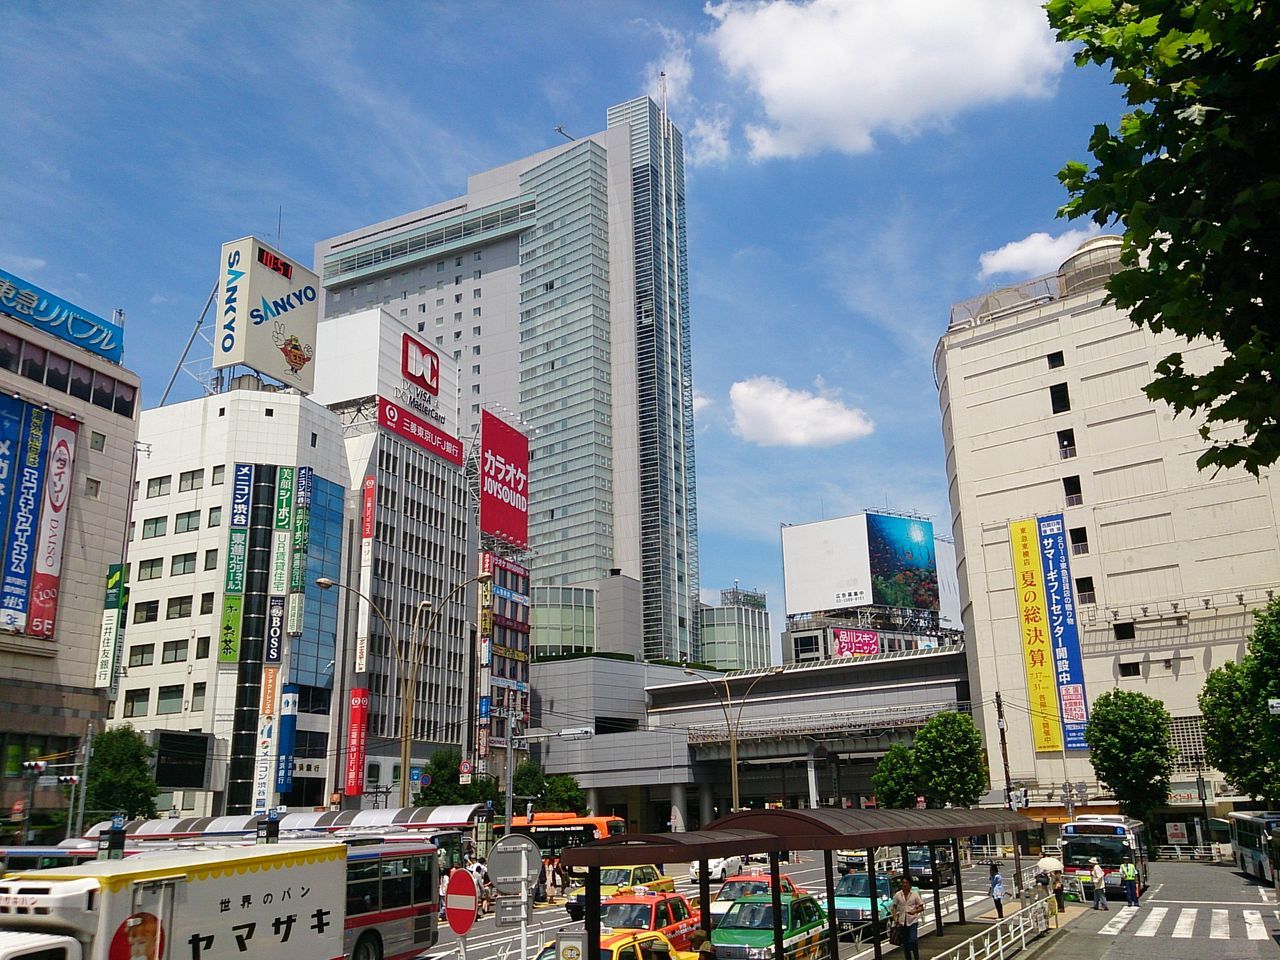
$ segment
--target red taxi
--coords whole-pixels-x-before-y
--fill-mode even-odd
[[[701,926],[701,911],[682,894],[656,891],[641,887],[617,894],[601,902],[601,926],[614,930],[648,930],[662,932],[676,950],[686,951],[691,950],[690,937]]]
[[[770,873],[758,869],[729,877],[714,896],[709,906],[711,927],[714,927],[725,914],[734,901],[744,896],[770,893],[772,887]],[[788,875],[780,874],[781,896],[796,896],[805,892],[796,886]]]

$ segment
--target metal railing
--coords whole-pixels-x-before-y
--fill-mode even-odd
[[[935,955],[933,960],[987,960],[991,958],[1004,958],[1027,948],[1028,944],[1049,931],[1049,903],[1041,899],[993,924],[990,928],[944,952]]]
[[[740,741],[751,739],[775,739],[791,736],[801,736],[817,733],[851,733],[861,730],[879,730],[922,725],[938,713],[952,711],[969,712],[970,704],[966,701],[938,701],[926,703],[837,712],[816,716],[768,717],[747,719],[735,725],[736,738]],[[708,723],[689,726],[687,734],[689,744],[724,742],[729,740],[725,723]]]
[[[1165,845],[1157,847],[1157,855],[1159,860],[1215,862],[1221,858],[1217,847],[1212,845]]]

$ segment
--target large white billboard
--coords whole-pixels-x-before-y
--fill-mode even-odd
[[[251,236],[222,245],[220,268],[220,291],[214,343],[214,368],[222,368],[242,364],[280,382],[308,394],[313,393],[315,345],[319,303],[319,278],[305,267]]]

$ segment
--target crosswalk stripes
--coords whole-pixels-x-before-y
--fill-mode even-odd
[[[1183,908],[1180,913],[1172,934],[1172,938],[1183,939],[1189,939],[1193,936],[1196,917],[1199,910],[1192,908]]]
[[[1099,933],[1103,935],[1118,935],[1133,917],[1137,914],[1138,910],[1136,907],[1126,906],[1120,910],[1116,917],[1109,920],[1102,928]]]
[[[1168,908],[1162,907],[1157,908],[1153,908],[1135,933],[1136,937],[1154,937],[1168,912]]]
[[[1261,911],[1251,910],[1244,910],[1243,914],[1246,926],[1247,939],[1252,940],[1266,940],[1271,938],[1262,917]]]
[[[1161,935],[1161,931],[1172,912],[1168,907],[1154,907],[1141,916],[1140,923],[1132,923],[1140,914],[1139,908],[1125,907],[1105,923],[1096,933],[1106,936],[1116,936],[1129,931],[1134,937],[1153,938]],[[1173,927],[1167,935],[1175,939],[1193,939],[1196,935],[1196,926],[1203,912],[1209,924],[1207,938],[1213,940],[1232,939],[1232,912],[1226,909],[1201,910],[1192,906],[1178,909]],[[1244,910],[1239,914],[1244,924],[1245,938],[1249,940],[1270,940],[1271,934],[1261,910]]]
[[[1211,918],[1210,939],[1230,939],[1229,919],[1228,910],[1212,910]]]

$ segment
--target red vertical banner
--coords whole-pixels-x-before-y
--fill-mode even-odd
[[[60,586],[60,573],[65,542],[77,435],[77,422],[66,416],[57,413],[51,433],[44,493],[44,502],[36,545],[28,625],[28,634],[48,638],[53,636]]]
[[[528,547],[528,488],[529,442],[526,435],[486,410],[481,413],[481,447],[479,520],[481,532],[498,538],[523,549]]]
[[[352,688],[349,698],[349,715],[347,733],[347,751],[345,785],[344,793],[348,796],[359,796],[363,794],[364,787],[369,701],[369,690],[365,688]]]

